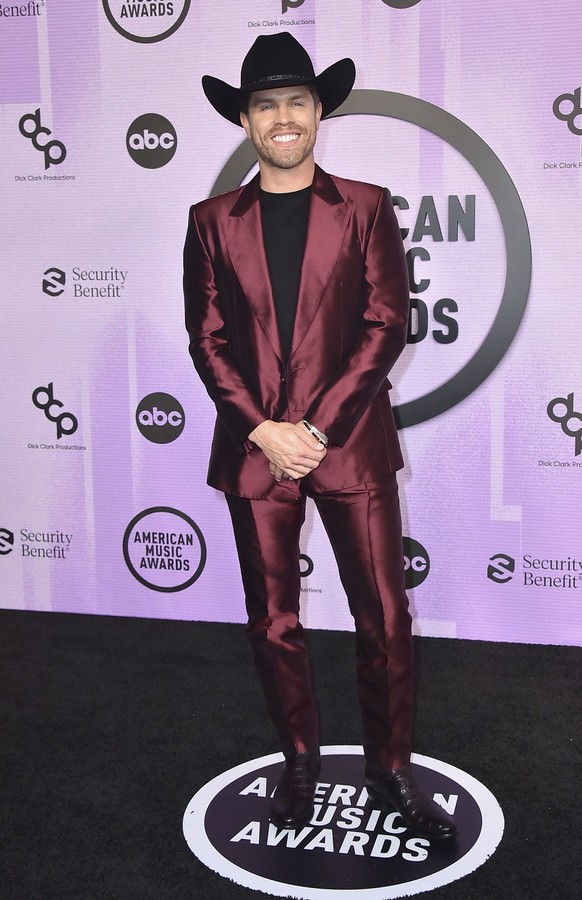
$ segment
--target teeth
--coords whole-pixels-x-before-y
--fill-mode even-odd
[[[272,137],[277,142],[290,142],[296,139],[299,136],[296,134],[282,134]]]

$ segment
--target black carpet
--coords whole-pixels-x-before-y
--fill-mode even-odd
[[[181,819],[188,801],[205,782],[233,765],[278,750],[262,706],[242,626],[9,611],[0,611],[2,646],[0,661],[0,893],[1,900],[118,900],[167,900],[265,897],[213,874],[194,857],[183,840]],[[446,761],[472,774],[493,792],[505,812],[506,828],[502,842],[491,859],[471,875],[431,893],[433,897],[459,900],[581,898],[582,856],[579,830],[582,777],[580,746],[582,649],[504,644],[417,638],[418,697],[415,751]],[[353,635],[339,632],[313,632],[309,637],[321,709],[323,744],[361,743],[352,657]]]

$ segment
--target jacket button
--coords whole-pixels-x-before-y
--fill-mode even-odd
[[[285,380],[286,380],[284,376],[281,376],[280,379],[281,382],[285,382]]]

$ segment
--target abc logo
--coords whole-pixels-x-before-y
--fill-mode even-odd
[[[407,589],[416,587],[423,583],[429,573],[430,567],[430,560],[427,552],[423,545],[411,538],[407,537],[403,537],[403,544],[405,571],[405,581]]]
[[[185,422],[185,415],[182,406],[175,398],[168,394],[160,392],[155,392],[144,397],[138,406],[136,413],[136,423],[141,434],[150,441],[159,444],[167,444],[177,439],[183,431]]]
[[[177,145],[177,134],[171,122],[161,115],[150,113],[138,117],[129,127],[126,138],[126,144],[129,155],[140,166],[151,169],[163,167],[173,158]]]

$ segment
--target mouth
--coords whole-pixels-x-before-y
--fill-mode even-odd
[[[295,142],[299,139],[300,135],[297,133],[280,133],[272,136],[272,140],[278,144],[285,145],[289,145]]]

